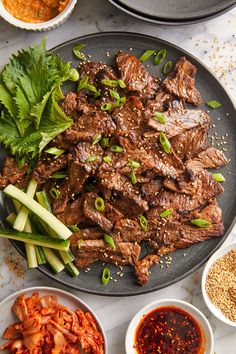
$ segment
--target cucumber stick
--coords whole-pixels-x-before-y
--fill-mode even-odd
[[[46,258],[44,254],[43,248],[40,246],[35,246],[35,248],[37,259],[39,265],[46,264],[47,262]]]
[[[73,263],[74,262],[70,262],[66,264],[65,263],[65,267],[68,273],[73,277],[77,277],[79,275],[79,271],[78,270]]]
[[[54,272],[57,273],[61,272],[65,267],[63,264],[51,249],[44,247],[43,248],[44,254],[46,258],[47,262],[51,267]]]
[[[64,264],[67,264],[75,260],[75,258],[72,253],[71,250],[67,250],[69,251],[59,251],[59,252]]]
[[[25,231],[21,232],[15,230],[1,229],[0,230],[0,237],[7,238],[19,241],[26,242],[36,245],[41,246],[47,247],[55,249],[64,251],[68,251],[70,243],[69,240],[65,240],[57,239],[47,236],[32,233],[24,232]]]
[[[10,197],[17,200],[18,201],[35,214],[47,224],[52,229],[57,233],[58,237],[65,240],[69,238],[72,234],[72,232],[60,221],[51,213],[41,206],[41,205],[31,198],[25,193],[16,187],[10,184],[4,189],[4,193]]]

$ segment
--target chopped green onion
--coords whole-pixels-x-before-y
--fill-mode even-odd
[[[108,244],[114,249],[116,248],[115,243],[112,237],[113,236],[111,236],[108,234],[104,234],[104,241]]]
[[[134,171],[132,170],[130,174],[131,181],[134,186],[137,182],[137,179]]]
[[[169,73],[172,67],[172,63],[173,62],[170,61],[166,62],[166,63],[163,68],[162,71],[163,74],[166,75]]]
[[[160,215],[161,218],[164,218],[172,214],[173,213],[173,209],[167,209],[163,211]]]
[[[220,182],[225,182],[225,177],[220,173],[213,173],[212,176],[215,181]]]
[[[110,272],[109,268],[104,268],[102,274],[102,283],[103,285],[107,285],[109,283],[111,275]]]
[[[85,55],[79,51],[88,45],[84,44],[81,43],[81,44],[74,46],[72,50],[74,54],[78,59],[83,60],[85,59]]]
[[[120,79],[118,80],[117,81],[118,85],[122,88],[126,88],[126,85],[124,81]]]
[[[154,112],[154,117],[159,123],[164,124],[166,123],[166,115],[164,113],[158,112]]]
[[[211,225],[211,222],[203,219],[193,219],[195,220],[191,220],[191,223],[196,226],[203,228],[208,226]]]
[[[86,162],[92,162],[98,159],[98,156],[92,155],[86,158]]]
[[[109,163],[113,161],[112,160],[110,156],[105,156],[104,158],[103,156],[103,160],[105,163]]]
[[[96,135],[93,140],[92,145],[94,145],[98,143],[102,138],[102,134],[100,133]]]
[[[97,97],[101,95],[101,92],[98,90],[97,89],[95,86],[87,83],[85,87],[85,89],[87,89],[89,91],[93,92],[95,95]]]
[[[158,65],[161,64],[166,56],[167,52],[166,49],[163,49],[159,51],[156,55],[154,61],[154,65]]]
[[[115,107],[119,107],[123,105],[126,101],[126,97],[124,97],[126,96],[122,97],[116,100],[114,104]]]
[[[94,204],[97,211],[99,211],[103,212],[105,209],[105,205],[104,201],[101,197],[97,197],[95,200],[95,203]]]
[[[81,240],[78,240],[77,246],[80,250],[81,247],[84,242],[84,240],[80,239]]]
[[[148,221],[145,216],[141,215],[139,219],[141,228],[146,232],[148,229]]]
[[[112,145],[110,148],[111,151],[116,153],[120,153],[124,151],[122,147],[117,145]]]
[[[85,88],[88,83],[88,78],[89,80],[88,76],[85,76],[80,80],[79,85],[77,91],[79,91]]]
[[[70,71],[70,80],[73,81],[78,81],[79,79],[79,72],[74,68],[73,67]]]
[[[106,103],[102,104],[100,108],[102,109],[100,110],[104,110],[104,111],[112,109],[112,104],[110,103]]]
[[[141,56],[139,59],[142,63],[146,61],[155,53],[156,53],[156,50],[146,50]]]
[[[54,187],[53,186],[50,190],[50,194],[53,199],[58,199],[60,193],[59,190]]]
[[[118,85],[118,81],[120,80],[116,81],[116,80],[103,79],[102,81],[101,79],[101,84],[111,87],[117,87]]]
[[[129,160],[128,165],[132,168],[139,168],[140,167],[140,163],[133,160]]]
[[[110,96],[115,99],[117,100],[121,98],[120,97],[118,93],[119,92],[117,92],[113,90],[109,89]]]
[[[46,150],[45,151],[45,152],[53,155],[58,156],[62,155],[65,151],[66,150],[55,148],[57,147],[52,147]]]
[[[51,176],[50,177],[50,178],[57,179],[62,179],[66,177],[68,175],[64,172],[59,172],[61,171],[57,172]]]
[[[109,144],[109,138],[104,138],[106,137],[102,138],[100,144],[102,147],[102,148],[106,148]]]
[[[159,139],[162,146],[165,152],[169,154],[171,151],[171,145],[169,141],[164,132],[161,132],[160,135]]]
[[[79,230],[79,227],[75,224],[73,224],[69,226],[69,229],[73,232],[75,232]]]
[[[213,109],[216,109],[222,107],[222,104],[215,100],[211,100],[211,101],[206,102],[206,105]]]

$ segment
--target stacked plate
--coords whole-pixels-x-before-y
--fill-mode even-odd
[[[146,1],[140,0],[110,0],[108,1],[121,10],[137,18],[153,23],[167,25],[182,25],[191,24],[207,20],[216,17],[233,8],[236,4],[236,0],[164,0],[150,0]]]

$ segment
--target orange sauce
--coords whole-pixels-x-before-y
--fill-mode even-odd
[[[10,13],[16,18],[22,21],[30,23],[38,23],[47,21],[52,19],[62,12],[68,4],[70,0],[2,0],[5,8]]]

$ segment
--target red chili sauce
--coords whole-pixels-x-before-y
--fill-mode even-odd
[[[143,317],[138,326],[136,332],[134,349],[135,347],[138,354],[159,354],[157,353],[166,354],[203,354],[205,347],[205,338],[200,327],[194,318],[188,313],[179,308],[169,306],[171,307],[162,307],[154,310]]]

